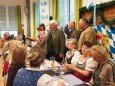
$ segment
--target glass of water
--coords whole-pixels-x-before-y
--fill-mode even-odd
[[[65,72],[64,71],[64,67],[62,66],[60,66],[60,69],[59,78],[63,79],[62,78]]]

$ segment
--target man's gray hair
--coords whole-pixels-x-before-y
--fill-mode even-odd
[[[48,23],[57,25],[57,21],[56,20],[52,20]]]

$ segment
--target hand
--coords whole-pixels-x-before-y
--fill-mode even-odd
[[[40,45],[40,40],[36,40],[38,45],[39,43]]]
[[[65,56],[62,54],[59,55],[61,59],[62,58]]]
[[[66,68],[68,64],[65,62],[63,66]]]
[[[58,86],[66,86],[63,80],[61,79],[59,79],[58,82]]]
[[[73,70],[76,68],[76,64],[72,64],[71,67],[72,71]]]

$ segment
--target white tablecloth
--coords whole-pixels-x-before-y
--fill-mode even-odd
[[[62,78],[69,86],[80,85],[78,84],[83,84],[84,82],[73,75],[71,74],[67,74],[69,75],[63,75]],[[55,76],[54,78],[53,76],[54,80],[56,80],[60,77],[59,76]]]
[[[63,75],[62,77],[64,81],[69,85],[67,86],[72,86],[76,85],[83,84],[83,81],[82,81],[73,75],[71,74],[66,74],[68,75]],[[53,62],[46,59],[45,60],[45,61],[43,65],[41,65],[40,70],[47,70],[51,69],[51,64]],[[60,66],[62,66],[57,62],[55,60],[55,67]],[[59,76],[53,76],[54,81],[55,80],[58,80],[59,78]]]

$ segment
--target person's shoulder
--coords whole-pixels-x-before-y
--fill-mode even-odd
[[[58,29],[57,27],[57,31],[62,32],[63,30],[62,29]]]
[[[93,62],[94,61],[92,57],[88,57],[87,62],[91,62],[92,61]]]
[[[42,77],[42,78],[46,78],[47,77],[50,81],[52,78],[53,77],[47,74],[43,74]]]
[[[88,33],[91,32],[89,33],[95,32],[92,26],[90,26],[84,31],[87,33]]]
[[[21,73],[25,71],[27,69],[23,68],[20,68],[22,69],[19,69],[17,73]]]
[[[109,59],[107,62],[107,63],[113,70],[115,67],[115,63]]]
[[[89,26],[87,29],[87,30],[94,31],[94,30],[93,26]]]
[[[73,52],[76,54],[80,54],[81,55],[79,51],[77,49]]]
[[[46,86],[46,84],[51,83],[49,82],[53,79],[52,78],[51,76],[47,74],[43,74],[39,79],[37,83],[37,86]]]

